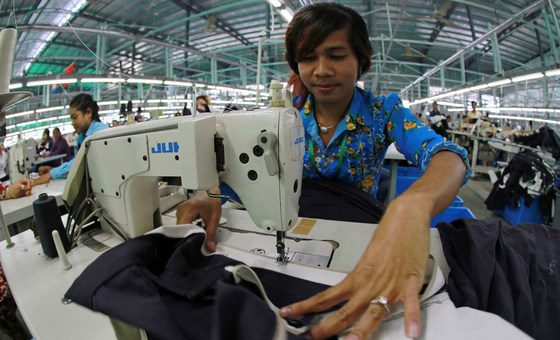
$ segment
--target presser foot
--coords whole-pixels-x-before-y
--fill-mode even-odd
[[[284,240],[285,236],[285,232],[283,231],[277,231],[277,241],[276,246],[278,255],[276,259],[277,264],[278,263],[287,263],[289,259],[288,256],[288,250],[285,246]]]

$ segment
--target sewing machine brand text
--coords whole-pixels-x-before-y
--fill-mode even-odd
[[[304,137],[296,137],[294,142],[294,146],[295,145],[302,143],[303,143],[304,139]]]
[[[151,148],[151,152],[155,154],[156,153],[177,153],[179,149],[179,147],[178,142],[168,142],[166,143],[157,143],[156,146]]]

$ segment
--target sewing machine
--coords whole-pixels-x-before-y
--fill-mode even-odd
[[[304,149],[304,130],[299,112],[295,108],[277,107],[251,111],[234,111],[227,114],[179,117],[114,128],[98,132],[85,140],[73,163],[62,198],[75,216],[85,215],[78,210],[86,206],[85,202],[94,202],[103,229],[112,231],[126,238],[142,235],[162,224],[159,206],[158,176],[180,177],[184,189],[208,190],[219,186],[221,180],[229,185],[238,195],[255,224],[268,232],[276,231],[279,261],[285,260],[284,236],[287,231],[294,227],[298,220],[298,204],[301,188],[301,180]]]
[[[8,168],[11,183],[17,182],[20,178],[25,177],[30,173],[37,158],[36,143],[34,139],[28,139],[19,141],[8,150]]]

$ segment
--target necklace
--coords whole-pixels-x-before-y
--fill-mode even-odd
[[[338,124],[338,123],[334,125],[327,127],[323,126],[318,123],[317,124],[319,128],[321,133],[325,134],[328,133],[328,130],[337,126]]]

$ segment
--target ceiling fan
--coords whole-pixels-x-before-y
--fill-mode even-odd
[[[206,21],[206,25],[203,29],[199,30],[191,31],[190,34],[208,33],[225,34],[229,34],[229,32],[219,29],[217,29],[216,24],[216,16],[208,16]]]
[[[454,23],[447,18],[445,17],[449,14],[448,13],[455,5],[453,0],[445,0],[440,8],[436,10],[433,14],[426,16],[414,17],[412,18],[419,19],[436,19],[437,21],[449,26],[457,28],[462,28],[462,27]]]
[[[405,53],[403,54],[401,54],[401,56],[419,58],[429,58],[428,56],[423,54],[417,53],[413,53],[411,49],[410,44],[407,43],[405,47]]]

